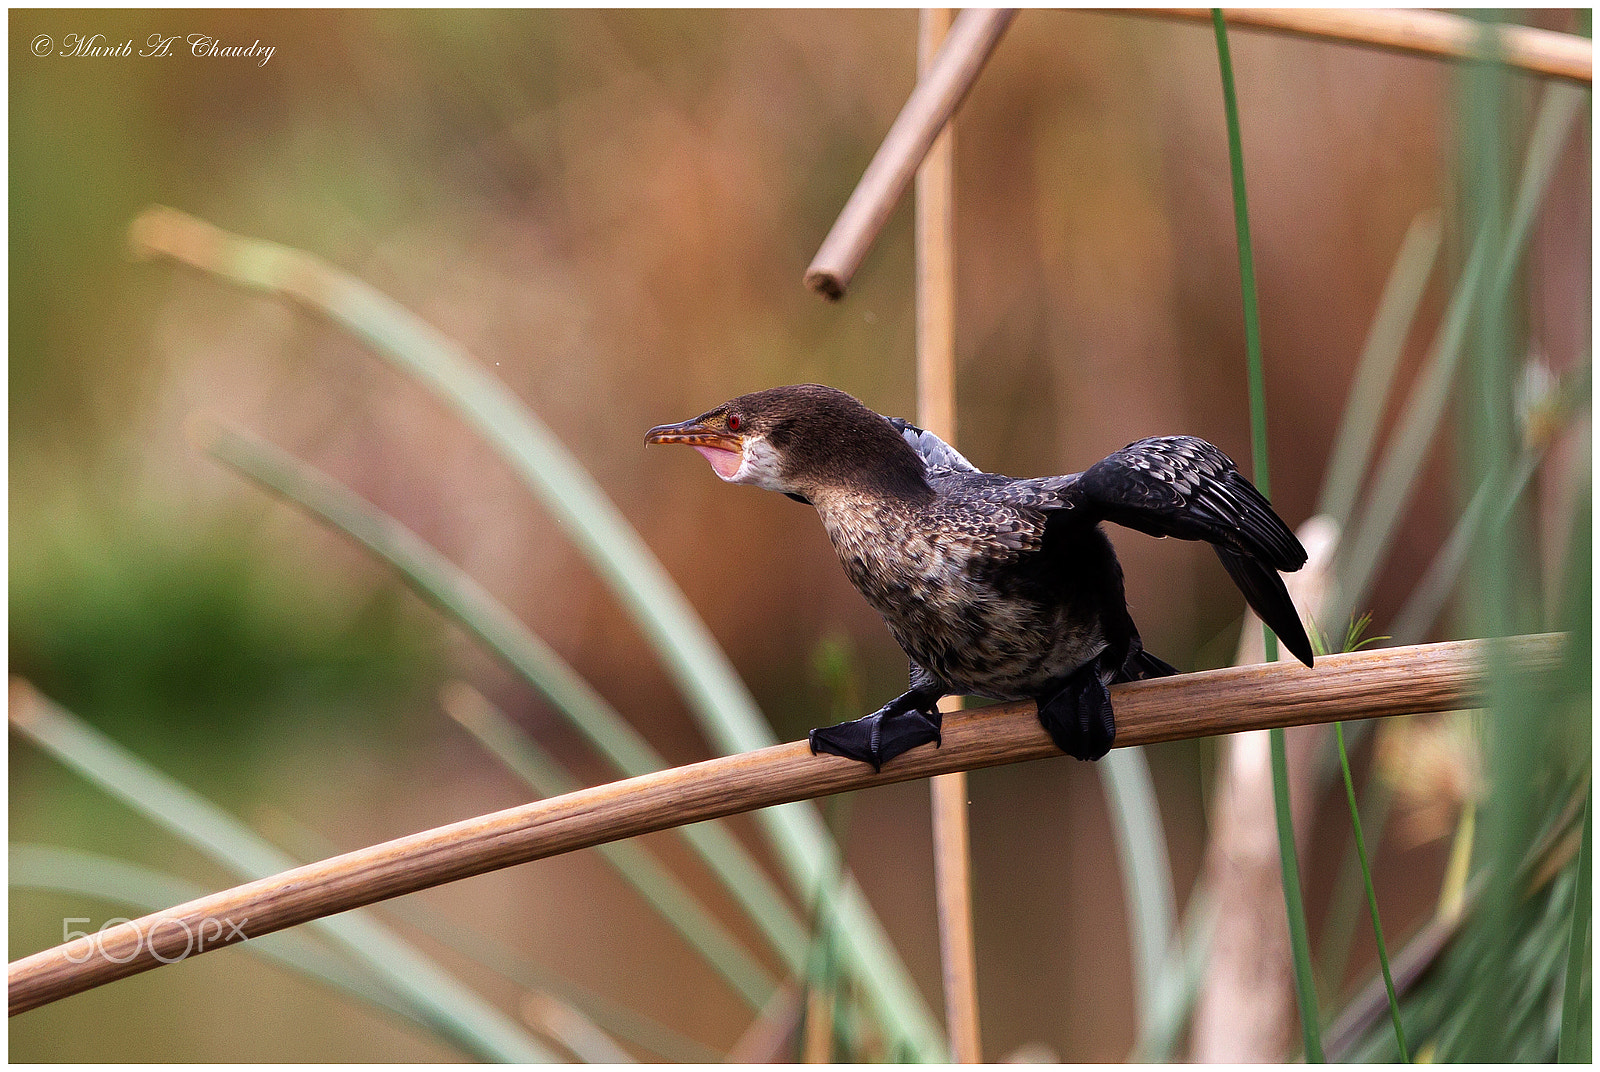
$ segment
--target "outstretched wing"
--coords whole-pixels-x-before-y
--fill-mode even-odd
[[[1086,470],[1061,492],[1069,508],[1082,508],[1097,517],[1153,535],[1206,541],[1289,573],[1299,569],[1308,560],[1305,549],[1262,494],[1239,471],[1231,459],[1214,445],[1195,437],[1175,436],[1140,440],[1116,452]]]
[[[1034,494],[1055,501],[1040,508],[1077,512],[1084,521],[1107,520],[1151,535],[1209,542],[1248,602],[1291,652],[1308,666],[1313,662],[1310,642],[1278,572],[1295,572],[1308,560],[1305,549],[1262,494],[1238,470],[1230,458],[1212,444],[1198,438],[1181,436],[1144,439],[1119,450],[1075,477],[1018,482],[1037,485]]]
[[[922,458],[926,467],[930,469],[945,469],[961,472],[976,472],[980,471],[954,448],[932,433],[917,427],[904,419],[896,417],[886,417],[886,419]]]

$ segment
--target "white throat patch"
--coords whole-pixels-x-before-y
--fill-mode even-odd
[[[742,460],[737,470],[730,476],[722,477],[729,482],[752,485],[763,489],[785,493],[792,490],[781,478],[779,455],[767,442],[764,436],[747,436],[743,441]]]

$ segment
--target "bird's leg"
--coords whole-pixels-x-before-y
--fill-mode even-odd
[[[1059,687],[1036,698],[1039,720],[1057,746],[1073,757],[1082,760],[1097,760],[1109,752],[1115,736],[1114,714],[1107,689],[1100,676],[1100,667],[1096,658],[1061,680]]]
[[[869,763],[878,771],[890,759],[916,746],[930,742],[939,744],[941,719],[936,703],[948,691],[930,683],[912,688],[870,715],[830,727],[814,729],[808,734],[812,753],[825,752]]]

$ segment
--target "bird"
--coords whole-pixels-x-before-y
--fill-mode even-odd
[[[1177,674],[1178,670],[1145,650],[1126,604],[1122,568],[1100,523],[1110,522],[1156,536],[1208,542],[1251,607],[1302,663],[1313,666],[1312,647],[1281,576],[1304,566],[1308,553],[1262,494],[1220,449],[1200,438],[1179,435],[1139,439],[1074,475],[1016,479],[980,470],[944,440],[900,418],[882,416],[843,390],[817,384],[797,384],[743,394],[692,419],[648,429],[645,444],[685,444],[701,453],[721,480],[771,490],[815,508],[849,581],[880,615],[909,660],[909,689],[867,716],[809,732],[810,749],[881,766],[911,748],[941,741],[940,699],[952,693],[1035,703],[1042,726],[1060,750],[1081,760],[1098,760],[1110,750],[1116,734],[1109,684]]]

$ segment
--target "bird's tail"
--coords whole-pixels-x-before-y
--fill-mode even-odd
[[[1219,543],[1213,543],[1213,548],[1225,569],[1263,622],[1272,629],[1287,649],[1309,668],[1314,664],[1311,644],[1294,605],[1278,572],[1254,557],[1238,553]]]

